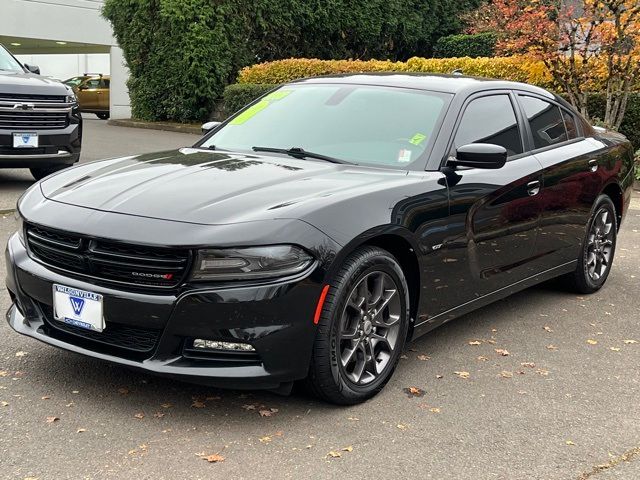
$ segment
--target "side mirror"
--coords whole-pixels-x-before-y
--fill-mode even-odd
[[[218,127],[222,122],[215,121],[211,121],[203,124],[201,127],[202,134],[206,134],[210,132],[212,130]]]
[[[34,65],[24,64],[24,67],[31,73],[35,74],[40,75],[40,70],[38,66],[36,65]]]
[[[457,149],[456,158],[448,160],[448,164],[454,166],[461,166],[486,169],[500,169],[505,165],[508,154],[506,149],[502,146],[491,144],[476,143],[462,146]]]

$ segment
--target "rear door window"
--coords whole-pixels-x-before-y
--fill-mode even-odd
[[[535,97],[520,95],[519,99],[530,126],[533,138],[535,149],[543,148],[558,144],[577,137],[575,121],[570,115],[567,119],[572,121],[572,131],[568,132],[562,110],[559,106]]]

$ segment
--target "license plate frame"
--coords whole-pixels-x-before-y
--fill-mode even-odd
[[[104,310],[104,298],[101,294],[59,284],[53,284],[52,288],[53,294],[53,309],[54,319],[77,327],[92,331],[101,332],[105,329]]]
[[[13,135],[13,148],[39,148],[39,138],[38,133],[34,132],[14,132]]]

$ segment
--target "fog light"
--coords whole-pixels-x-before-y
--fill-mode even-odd
[[[255,351],[254,347],[248,344],[244,343],[240,343],[221,341],[216,341],[201,339],[195,339],[193,342],[193,347],[200,349],[218,350],[235,351]]]

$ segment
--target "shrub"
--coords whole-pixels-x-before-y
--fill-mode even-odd
[[[459,13],[479,5],[481,0],[371,0],[364,2],[344,0],[191,0],[105,0],[102,13],[111,23],[130,70],[129,88],[133,115],[141,119],[186,121],[207,118],[212,108],[213,100],[221,95],[224,87],[232,81],[240,68],[255,62],[291,57],[407,59],[411,56],[429,54],[436,38],[460,31]]]
[[[640,148],[640,93],[632,93],[629,98],[625,116],[619,131],[625,135],[631,142],[636,150]],[[592,116],[595,117],[603,118],[606,105],[606,94],[592,94],[589,98],[588,105]]]
[[[495,48],[497,40],[497,35],[492,32],[484,32],[486,33],[472,34],[468,35],[464,34],[450,35],[439,38],[434,46],[434,57],[440,58],[461,57],[469,57],[473,58],[484,57],[493,57],[495,53]]]
[[[331,74],[369,72],[394,71],[444,73],[450,73],[458,68],[468,75],[481,76],[521,81],[547,87],[552,87],[552,81],[545,66],[539,62],[520,57],[486,58],[462,58],[432,59],[413,57],[406,62],[345,60],[293,59],[263,63],[244,68],[239,72],[238,83],[279,84],[300,78]]]
[[[226,87],[223,94],[223,100],[221,112],[224,118],[228,117],[256,99],[265,94],[274,88],[274,85],[253,84],[234,84]]]

